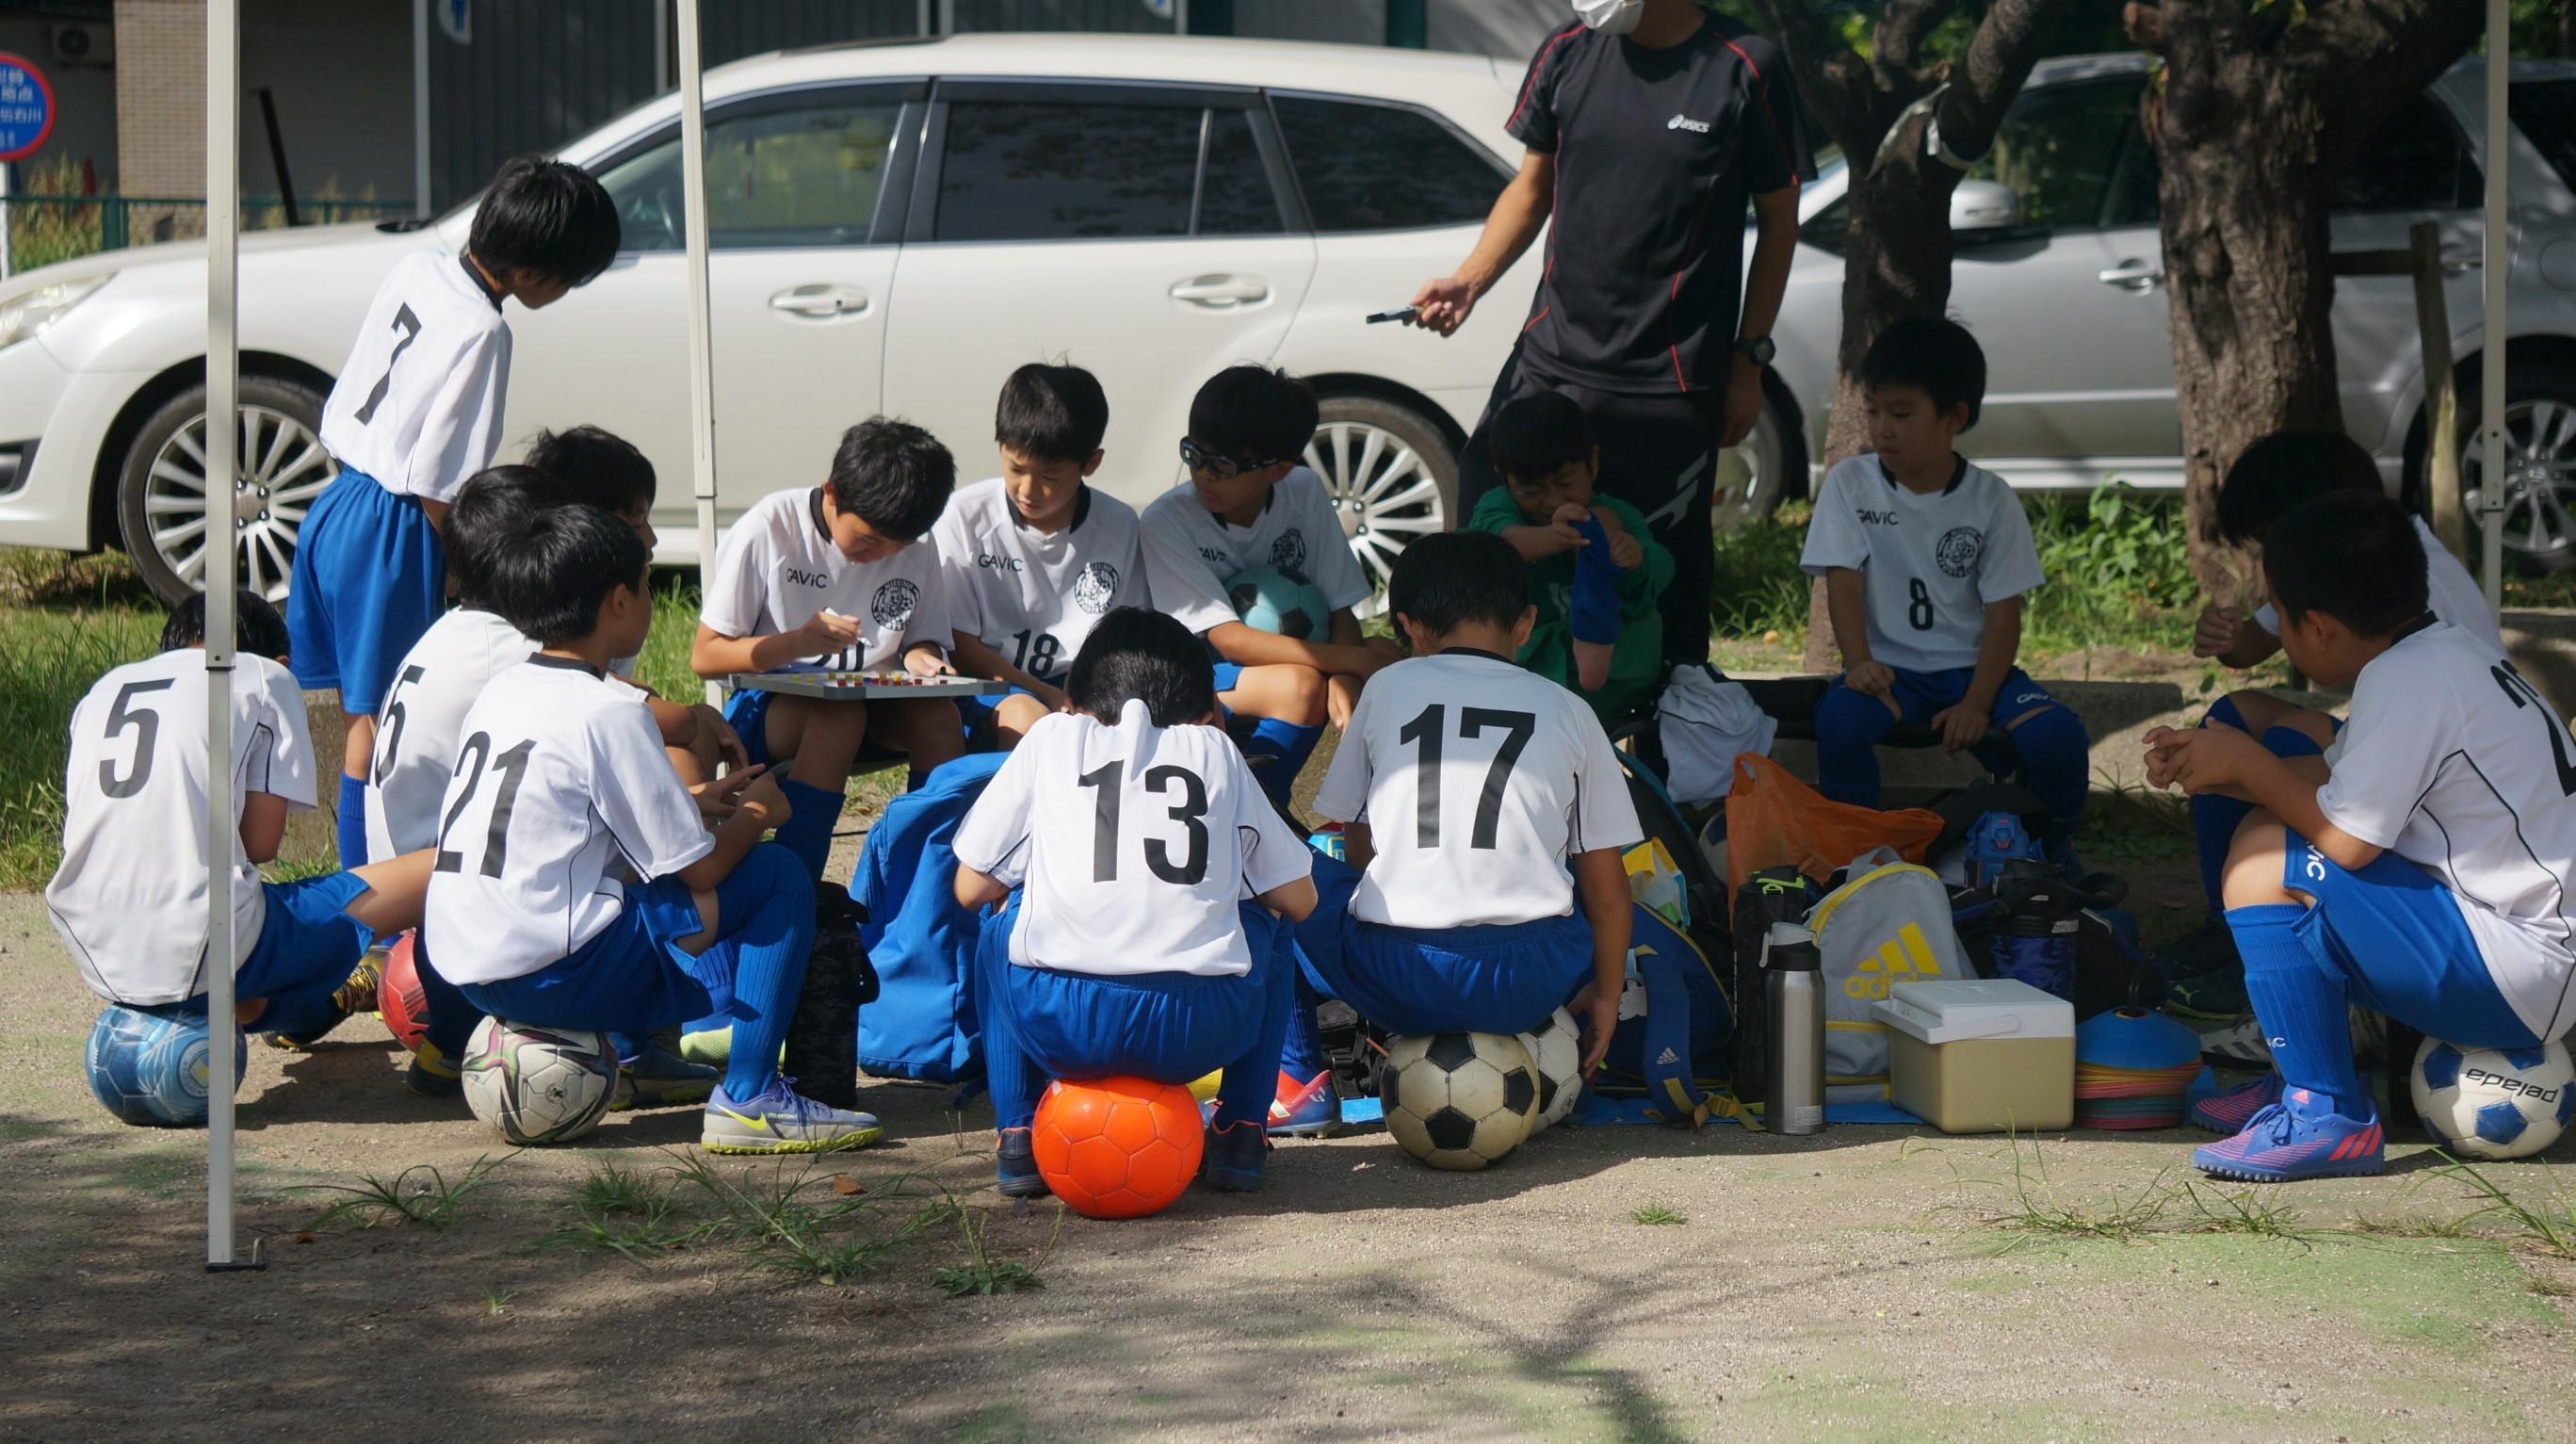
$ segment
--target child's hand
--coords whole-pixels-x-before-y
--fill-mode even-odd
[[[799,657],[822,657],[832,655],[860,641],[861,628],[856,619],[842,616],[827,609],[819,612],[795,632]]]
[[[2229,726],[2178,730],[2161,728],[2149,734],[2149,780],[2155,787],[2178,786],[2188,795],[2240,792],[2258,760],[2271,756],[2256,739]]]
[[[739,809],[742,796],[757,782],[764,779],[766,767],[739,767],[724,777],[689,787],[704,820],[719,822],[734,815]]]
[[[1892,698],[1895,677],[1891,669],[1873,660],[1866,660],[1848,667],[1844,679],[1845,685],[1853,690],[1873,697]]]
[[[1613,564],[1621,570],[1632,570],[1643,563],[1644,557],[1641,544],[1633,537],[1608,522],[1605,516],[1605,529],[1609,543],[1608,550]]]
[[[764,770],[742,791],[737,807],[737,816],[749,816],[764,830],[773,829],[786,823],[793,815],[792,808],[775,777]]]
[[[955,669],[947,657],[933,644],[921,644],[907,650],[903,658],[906,671],[916,677],[955,676]]]
[[[725,718],[720,710],[703,702],[690,707],[700,737],[712,738],[722,760],[727,767],[737,773],[748,767],[747,750],[736,731]]]
[[[2220,657],[2234,650],[2242,638],[2244,621],[2233,608],[2213,605],[2203,609],[2195,625],[2192,649],[2192,655],[2205,658]]]
[[[1968,701],[1963,701],[1935,713],[1930,720],[1932,726],[1941,735],[1944,752],[1955,754],[1973,747],[1983,740],[1989,730],[1990,718],[1988,711]]]
[[[1617,1025],[1620,999],[1618,993],[1604,989],[1597,989],[1587,1010],[1588,1018],[1582,1031],[1583,1051],[1581,1074],[1587,1079],[1598,1070],[1605,1058]]]

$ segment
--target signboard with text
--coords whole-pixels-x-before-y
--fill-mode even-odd
[[[35,153],[47,139],[55,119],[55,98],[48,82],[32,62],[14,54],[0,51],[0,164],[21,160]]]

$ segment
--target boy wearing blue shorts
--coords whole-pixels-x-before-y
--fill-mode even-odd
[[[955,465],[949,450],[918,426],[878,416],[848,430],[821,486],[772,493],[732,524],[705,579],[702,618],[691,653],[693,670],[708,680],[787,667],[943,676],[954,673],[947,654],[954,632],[937,554],[927,537],[954,490]],[[781,826],[778,841],[801,860],[810,879],[821,880],[849,775],[864,743],[903,753],[915,781],[964,750],[958,710],[949,699],[817,700],[744,689],[734,694],[725,713],[752,763],[781,766],[793,820]]]
[[[2024,596],[2044,582],[2027,518],[2007,482],[1956,454],[1955,440],[1976,423],[1985,384],[1985,360],[1974,338],[1955,322],[1917,318],[1892,323],[1868,349],[1859,374],[1872,451],[1840,463],[1826,477],[1800,561],[1803,571],[1826,579],[1830,618],[1846,667],[1815,710],[1819,790],[1836,801],[1875,808],[1881,779],[1873,748],[1899,721],[1930,722],[1947,752],[1974,750],[2001,733],[2026,769],[2027,785],[2049,813],[2061,862],[2068,857],[2089,789],[2089,742],[2079,719],[2016,666]]]
[[[504,618],[543,650],[490,682],[467,715],[455,773],[442,804],[422,937],[473,1007],[516,1023],[639,1035],[713,1013],[730,1017],[734,1031],[730,1065],[705,1107],[701,1145],[718,1153],[822,1152],[867,1145],[882,1134],[873,1116],[819,1104],[793,1090],[776,1065],[813,942],[813,886],[797,858],[758,839],[788,811],[776,782],[752,768],[723,783],[734,812],[709,833],[698,802],[670,769],[649,712],[606,669],[613,657],[638,653],[652,623],[647,548],[628,525],[594,508],[567,505],[532,516],[522,542],[492,562],[492,600]]]
[[[2263,561],[2284,647],[2294,664],[2325,686],[2351,688],[2350,720],[2321,757],[2281,758],[2236,728],[2158,729],[2148,736],[2150,781],[2251,804],[2230,845],[2223,887],[2227,921],[2244,961],[2246,990],[2278,1071],[2242,1091],[2255,1106],[2234,1136],[2196,1150],[2192,1162],[2219,1177],[2266,1182],[2378,1172],[2384,1140],[2374,1099],[2355,1069],[2347,1017],[2348,999],[2464,1049],[2532,1049],[2576,1026],[2576,738],[2498,648],[2429,609],[2424,547],[2406,510],[2375,492],[2336,492],[2289,511],[2270,529]]]
[[[1005,1197],[1044,1194],[1029,1135],[1045,1080],[1130,1075],[1177,1084],[1224,1069],[1203,1167],[1212,1186],[1243,1192],[1259,1188],[1267,1145],[1263,1122],[1295,993],[1285,928],[1314,908],[1309,849],[1261,795],[1244,759],[1220,728],[1202,648],[1177,620],[1134,607],[1111,612],[1092,630],[1065,683],[1073,710],[1040,718],[1011,753],[957,831],[955,898],[970,910],[1013,899],[985,924],[977,962],[977,999],[999,1132],[998,1181]]]
[[[203,656],[207,607],[202,594],[184,599],[165,625],[159,655],[112,669],[94,685],[73,712],[66,774],[63,860],[45,892],[49,916],[91,989],[104,999],[142,1010],[204,1017],[207,991],[207,684]],[[246,590],[239,595],[230,770],[240,846],[228,884],[233,902],[235,955],[221,963],[234,973],[238,1024],[251,1032],[316,1037],[371,1001],[353,986],[350,964],[373,940],[416,923],[432,860],[426,851],[291,884],[263,882],[258,868],[277,857],[289,812],[315,806],[315,768],[302,695],[286,665],[287,628],[270,604]]]
[[[933,531],[933,543],[947,579],[956,666],[965,674],[1010,682],[1013,692],[999,699],[969,699],[961,704],[971,734],[985,746],[1013,747],[1039,719],[1065,706],[1064,677],[1094,625],[1113,608],[1144,604],[1147,594],[1134,509],[1086,484],[1104,459],[1100,444],[1110,417],[1107,399],[1094,375],[1076,366],[1030,363],[1008,377],[997,404],[996,433],[1002,475],[957,491]]]
[[[1587,1018],[1585,1069],[1598,1065],[1614,1032],[1634,919],[1622,853],[1644,837],[1602,722],[1576,694],[1512,662],[1535,622],[1526,563],[1500,536],[1468,531],[1423,538],[1399,556],[1389,583],[1389,605],[1414,654],[1383,669],[1363,692],[1314,802],[1320,816],[1345,822],[1348,865],[1326,857],[1315,862],[1319,906],[1296,930],[1311,992],[1341,1000],[1390,1033],[1529,1032],[1562,1005]],[[1274,1132],[1324,1132],[1338,1123],[1338,1109],[1309,1006],[1294,1020],[1281,1088],[1300,1087],[1274,1114]]]
[[[541,309],[604,271],[617,253],[621,227],[605,189],[577,166],[521,156],[505,164],[480,203],[464,254],[423,251],[401,261],[376,293],[354,347],[325,405],[319,438],[341,468],[304,520],[292,561],[288,616],[297,679],[306,691],[339,690],[346,727],[337,811],[339,851],[344,867],[365,861],[364,787],[374,742],[375,708],[395,679],[398,662],[445,609],[447,590],[441,528],[459,487],[490,464],[501,437],[512,350],[503,301]]]
[[[1390,644],[1364,642],[1353,609],[1372,593],[1320,478],[1298,462],[1317,429],[1318,405],[1310,388],[1287,373],[1251,364],[1223,369],[1198,390],[1180,451],[1191,478],[1149,504],[1141,520],[1142,548],[1154,607],[1178,618],[1215,653],[1218,698],[1227,711],[1256,719],[1243,751],[1258,760],[1263,789],[1283,808],[1327,721],[1344,727],[1364,681],[1398,654]],[[1262,631],[1240,621],[1228,588],[1235,576],[1260,565],[1297,573],[1318,588],[1331,619],[1325,639],[1305,639]]]

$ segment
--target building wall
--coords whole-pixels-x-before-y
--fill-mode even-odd
[[[161,197],[193,197],[204,195],[205,15],[203,0],[117,0],[115,8],[118,186],[125,194]]]
[[[242,181],[247,194],[266,196],[279,193],[255,90],[272,89],[292,179],[300,198],[311,199],[334,193],[347,198],[410,199],[414,186],[410,0],[244,0],[241,47],[246,103],[242,118]]]
[[[102,65],[71,66],[57,63],[52,56],[51,30],[60,18],[19,11],[0,11],[0,52],[14,53],[34,63],[47,79],[55,95],[55,125],[42,151],[19,167],[22,182],[26,172],[66,163],[89,166],[100,190],[112,189],[117,171],[117,102],[115,72]],[[92,28],[103,33],[110,27],[101,21]]]

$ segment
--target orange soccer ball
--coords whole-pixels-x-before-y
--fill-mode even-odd
[[[414,954],[415,934],[407,930],[391,945],[383,964],[377,1005],[384,1024],[406,1051],[417,1053],[424,1042],[429,1019],[428,1001],[418,976]]]
[[[1087,1217],[1109,1219],[1141,1217],[1161,1211],[1179,1197],[1199,1169],[1203,1147],[1201,1111],[1186,1086],[1117,1075],[1105,1079],[1051,1083],[1037,1108],[1032,1138],[1035,1162],[1050,1190],[1068,1206]]]

